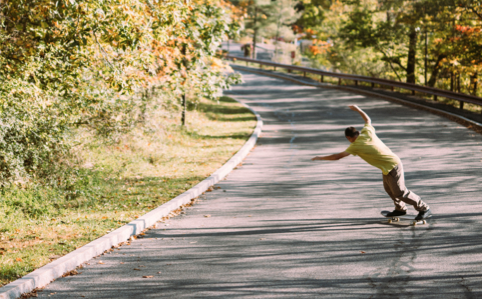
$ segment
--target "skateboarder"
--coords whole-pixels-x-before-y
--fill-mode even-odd
[[[396,155],[376,136],[374,127],[371,124],[371,118],[356,105],[352,105],[348,107],[354,111],[358,112],[365,121],[365,125],[361,132],[357,131],[354,127],[348,127],[345,131],[345,135],[351,144],[345,151],[340,153],[326,156],[316,156],[310,160],[338,160],[351,154],[357,156],[357,155],[371,165],[380,169],[383,174],[383,181],[384,189],[392,199],[395,205],[395,210],[388,214],[387,217],[401,216],[406,214],[407,208],[405,203],[413,206],[419,212],[415,219],[418,221],[427,218],[431,213],[428,205],[420,199],[420,197],[406,188],[404,181],[404,175],[403,166],[399,157]]]

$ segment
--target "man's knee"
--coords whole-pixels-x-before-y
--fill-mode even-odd
[[[409,192],[406,188],[405,190],[398,190],[394,192],[394,196],[399,199],[402,200],[408,198],[410,191]]]

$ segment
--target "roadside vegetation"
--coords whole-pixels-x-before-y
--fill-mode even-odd
[[[220,97],[219,101],[203,100],[189,106],[186,127],[179,127],[179,118],[168,114],[151,123],[151,129],[146,131],[143,125],[121,136],[117,142],[107,145],[91,131],[83,129],[77,131],[79,138],[86,141],[77,153],[84,160],[76,175],[75,196],[66,196],[66,189],[47,185],[28,188],[14,187],[3,190],[0,202],[0,287],[135,219],[187,190],[214,172],[239,150],[251,134],[256,122],[255,116],[247,109],[229,97]]]
[[[0,1],[0,132],[0,285],[7,283],[137,217],[181,193],[210,174],[237,151],[252,130],[254,116],[227,97],[219,98],[222,90],[240,81],[240,77],[221,61],[217,52],[221,42],[238,34],[241,20],[232,4],[222,0],[162,1],[140,0],[20,0],[16,1]]]

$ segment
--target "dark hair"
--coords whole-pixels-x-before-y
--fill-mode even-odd
[[[359,135],[359,131],[358,131],[353,127],[350,127],[346,128],[345,132],[345,136],[347,137],[354,138],[352,137],[357,137]]]

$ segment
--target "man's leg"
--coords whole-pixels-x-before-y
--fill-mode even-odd
[[[407,208],[404,202],[403,202],[399,199],[395,197],[390,188],[388,175],[383,175],[383,184],[384,188],[387,193],[391,198],[393,201],[395,205],[395,210],[400,211],[406,211],[407,209]]]
[[[404,175],[403,166],[400,162],[388,175],[384,176],[384,183],[386,181],[388,186],[392,193],[395,198],[408,204],[413,206],[418,211],[425,211],[429,209],[429,206],[421,200],[419,196],[414,193],[406,188],[404,180]]]

